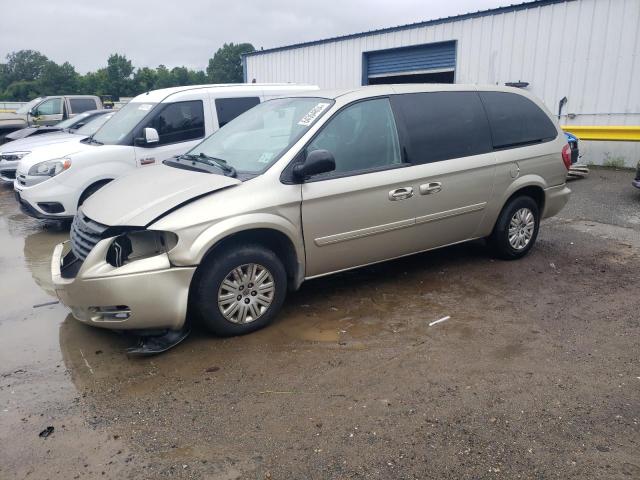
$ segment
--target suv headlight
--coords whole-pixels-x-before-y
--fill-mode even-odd
[[[178,241],[178,236],[171,232],[148,230],[140,230],[125,233],[120,235],[113,240],[107,252],[106,261],[114,267],[119,267],[127,263],[137,260],[167,253],[174,248]]]
[[[38,163],[34,165],[29,169],[28,174],[30,176],[47,176],[51,177],[55,176],[64,171],[70,168],[72,163],[70,159],[66,158],[62,158],[60,159],[50,160]]]
[[[32,152],[29,151],[15,151],[11,152],[8,152],[0,153],[0,160],[9,161],[16,161],[21,159],[25,156]]]

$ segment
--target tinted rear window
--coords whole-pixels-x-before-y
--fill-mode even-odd
[[[514,147],[549,141],[557,137],[557,130],[545,112],[540,109],[536,104],[527,98],[517,94],[505,92],[479,92],[488,116],[491,128],[494,148],[503,148]]]
[[[90,110],[94,110],[97,108],[96,103],[94,99],[78,98],[72,98],[68,100],[73,114],[79,113]]]
[[[420,164],[487,153],[492,150],[490,129],[480,100],[476,92],[432,92],[428,93],[404,94],[392,97],[394,108],[400,113],[407,135],[408,161],[414,164]]]
[[[219,98],[215,100],[216,111],[220,128],[222,127],[227,123],[246,111],[252,108],[260,103],[260,99],[257,97],[239,97],[237,98]]]

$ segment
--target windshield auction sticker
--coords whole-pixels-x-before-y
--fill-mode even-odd
[[[152,107],[152,105],[150,104],[141,104],[140,106],[139,104],[138,110],[147,111],[151,109]]]
[[[297,124],[303,126],[309,126],[328,106],[329,108],[330,103],[319,103],[309,111]]]

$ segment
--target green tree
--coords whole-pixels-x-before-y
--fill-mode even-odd
[[[206,84],[207,82],[207,77],[204,71],[200,70],[197,71],[191,70],[189,72],[189,84],[193,85],[197,85]]]
[[[107,76],[106,93],[112,95],[114,99],[118,99],[122,96],[126,96],[130,95],[134,92],[133,85],[133,76],[134,68],[131,61],[127,59],[124,55],[120,55],[116,53],[109,56],[107,63]]]
[[[101,95],[109,93],[107,90],[108,78],[106,67],[93,72],[90,72],[80,77],[78,84],[79,93],[90,95]]]
[[[40,95],[40,86],[36,80],[32,80],[30,81],[19,81],[13,82],[6,88],[1,96],[2,100],[21,101],[28,101]]]
[[[240,83],[243,81],[242,60],[242,54],[254,51],[254,47],[249,43],[235,44],[231,43],[227,44],[225,43],[223,47],[219,48],[210,60],[206,71],[208,77],[212,83]]]
[[[70,63],[66,62],[60,65],[50,60],[44,67],[38,80],[39,87],[41,94],[45,95],[64,94],[72,94],[77,93],[79,76],[75,69]]]
[[[161,64],[157,67],[156,71],[156,75],[157,79],[155,86],[156,89],[161,88],[166,88],[170,87],[175,86],[173,77],[172,77],[171,73],[166,66]]]
[[[154,89],[157,82],[158,76],[155,70],[147,67],[137,69],[134,75],[133,80],[136,92],[136,93],[140,93],[152,90]]]
[[[32,50],[21,50],[7,55],[6,72],[8,79],[8,84],[20,81],[30,81],[37,80],[40,76],[43,70],[50,60],[39,52]]]

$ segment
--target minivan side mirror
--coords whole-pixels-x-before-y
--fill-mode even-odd
[[[310,176],[328,172],[335,170],[336,166],[334,156],[329,150],[315,150],[307,154],[305,161],[294,166],[292,171],[294,178],[301,181]]]
[[[145,146],[149,144],[155,143],[159,143],[159,135],[156,129],[147,127],[143,131],[143,137],[139,137],[135,139],[135,145]]]

